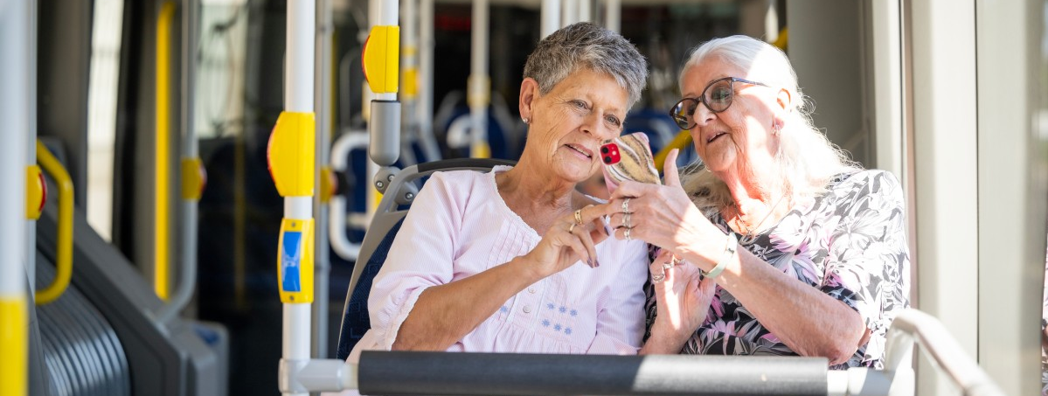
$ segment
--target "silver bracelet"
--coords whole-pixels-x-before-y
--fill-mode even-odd
[[[708,272],[703,272],[703,275],[708,278],[716,277],[721,274],[728,264],[733,258],[736,255],[738,242],[733,232],[728,232],[724,253],[724,257],[720,260],[714,268]]]

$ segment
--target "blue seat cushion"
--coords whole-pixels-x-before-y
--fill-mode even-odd
[[[345,360],[356,344],[371,327],[367,301],[372,287],[373,280],[385,261],[392,243],[403,222],[401,218],[383,238],[367,262],[345,308],[336,355],[338,359]]]

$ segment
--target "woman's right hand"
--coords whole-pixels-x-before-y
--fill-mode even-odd
[[[649,267],[651,273],[657,305],[656,319],[651,328],[650,348],[646,345],[647,353],[678,353],[684,344],[705,321],[716,290],[716,282],[714,278],[702,278],[700,270],[695,266],[681,260],[674,261],[672,252],[664,249]],[[660,275],[665,277],[659,282]]]
[[[581,223],[577,222],[575,213],[558,218],[544,234],[537,246],[523,257],[531,263],[539,278],[544,278],[561,271],[580,261],[595,269],[598,265],[595,245],[605,240],[609,235],[606,230],[601,211],[591,206],[580,209]]]

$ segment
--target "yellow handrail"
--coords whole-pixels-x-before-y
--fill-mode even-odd
[[[72,266],[73,202],[74,196],[71,178],[66,170],[45,146],[38,139],[36,147],[37,158],[43,169],[55,179],[58,186],[58,196],[59,204],[57,234],[57,258],[56,263],[57,271],[51,285],[45,289],[37,291],[35,295],[37,306],[52,302],[62,295],[69,285],[72,273]]]
[[[788,27],[783,27],[780,32],[776,40],[771,44],[776,47],[784,51],[788,50],[787,49],[788,43]]]
[[[168,1],[162,4],[157,24],[156,59],[156,94],[155,101],[156,159],[155,176],[156,184],[155,191],[156,195],[155,226],[155,248],[154,285],[157,296],[166,301],[169,297],[169,237],[168,233],[169,221],[169,155],[170,124],[169,93],[170,60],[169,59],[171,26],[175,13],[175,2]]]
[[[678,149],[683,150],[691,144],[692,140],[690,133],[690,131],[682,131],[676,135],[673,140],[659,151],[654,158],[655,165],[658,171],[662,173],[665,160],[669,152],[673,149]]]

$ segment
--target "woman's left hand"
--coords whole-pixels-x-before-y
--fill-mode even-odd
[[[675,258],[671,252],[663,250],[651,265],[650,269],[656,302],[656,316],[651,328],[651,336],[641,353],[648,354],[677,354],[706,319],[716,290],[716,281],[712,278],[702,278],[698,268]]]
[[[678,149],[669,153],[665,161],[665,185],[647,184],[629,181],[622,182],[612,195],[608,203],[603,206],[605,213],[610,215],[610,225],[616,227],[615,236],[620,239],[638,239],[674,252],[680,253],[683,246],[717,235],[724,236],[722,232],[712,225],[691,201],[682,187],[676,165]]]

